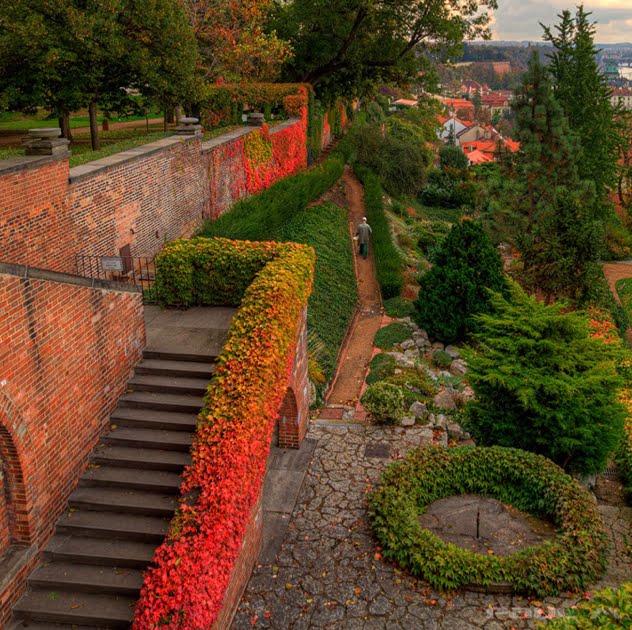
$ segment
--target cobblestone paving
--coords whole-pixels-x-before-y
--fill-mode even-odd
[[[253,627],[296,630],[308,628],[375,629],[439,629],[462,630],[470,628],[493,630],[535,628],[535,620],[576,603],[576,598],[551,598],[536,602],[517,597],[460,592],[450,596],[441,596],[378,557],[367,519],[365,493],[390,460],[379,456],[385,449],[374,445],[388,445],[391,456],[404,455],[411,447],[432,442],[431,430],[421,427],[407,429],[358,426],[335,426],[313,425],[308,435],[318,443],[281,550],[274,565],[259,565],[255,570],[240,605],[233,628],[239,630]],[[630,535],[632,509],[603,506],[602,512],[617,546],[608,573],[595,588],[613,586],[631,578],[630,558],[625,555],[625,537]]]

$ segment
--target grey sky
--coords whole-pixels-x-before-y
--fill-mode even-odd
[[[578,1],[570,0],[498,0],[499,9],[494,14],[493,39],[504,40],[540,40],[542,32],[539,21],[550,26],[558,21],[556,16],[565,8],[573,10]],[[593,12],[593,20],[598,22],[596,40],[601,43],[632,42],[632,0],[584,0],[584,7]]]

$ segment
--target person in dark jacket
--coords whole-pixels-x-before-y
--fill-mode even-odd
[[[356,237],[358,241],[360,256],[361,254],[365,260],[367,258],[370,239],[370,237],[372,230],[367,221],[366,217],[363,217],[362,222],[357,226],[356,233]]]

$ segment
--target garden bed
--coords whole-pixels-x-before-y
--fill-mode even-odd
[[[563,592],[583,590],[602,575],[606,567],[609,545],[600,513],[589,493],[548,459],[532,453],[501,447],[480,448],[464,447],[447,449],[433,448],[412,451],[403,461],[393,464],[384,474],[381,485],[370,498],[370,514],[374,533],[383,549],[383,556],[396,561],[414,575],[426,579],[435,589],[446,590],[473,586],[506,589],[510,584],[513,591],[542,596],[555,596]],[[420,524],[419,517],[429,505],[440,499],[467,493],[491,497],[534,516],[551,521],[559,532],[554,539],[506,556],[482,555],[445,542]]]

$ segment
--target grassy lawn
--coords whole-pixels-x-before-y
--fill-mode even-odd
[[[70,167],[78,166],[96,160],[174,135],[173,129],[164,133],[162,124],[150,126],[150,132],[147,133],[146,127],[121,129],[100,133],[101,147],[100,151],[92,151],[90,143],[90,135],[86,133],[75,134],[71,147],[72,153],[70,160]],[[0,147],[0,160],[7,159],[24,155],[24,150],[20,147]],[[228,132],[235,127],[225,127],[215,129],[205,134],[203,139],[208,140]]]
[[[17,112],[4,112],[0,113],[0,131],[25,131],[31,128],[38,127],[53,127],[58,126],[58,119],[54,117],[50,118],[47,111],[41,110],[38,113],[30,116]],[[71,128],[81,128],[89,126],[89,116],[76,115],[70,117],[70,124]],[[140,121],[145,120],[145,116],[133,116],[129,117],[113,117],[109,118],[110,122],[117,122]],[[149,113],[148,118],[162,117],[162,113],[156,111]],[[100,124],[106,118],[102,115],[97,117]]]
[[[629,320],[632,321],[632,278],[617,280],[615,287],[618,295],[627,314]]]
[[[417,200],[413,200],[411,204],[417,212],[420,218],[432,221],[442,221],[450,223],[457,223],[461,217],[461,210],[458,208],[448,208],[427,206]]]

